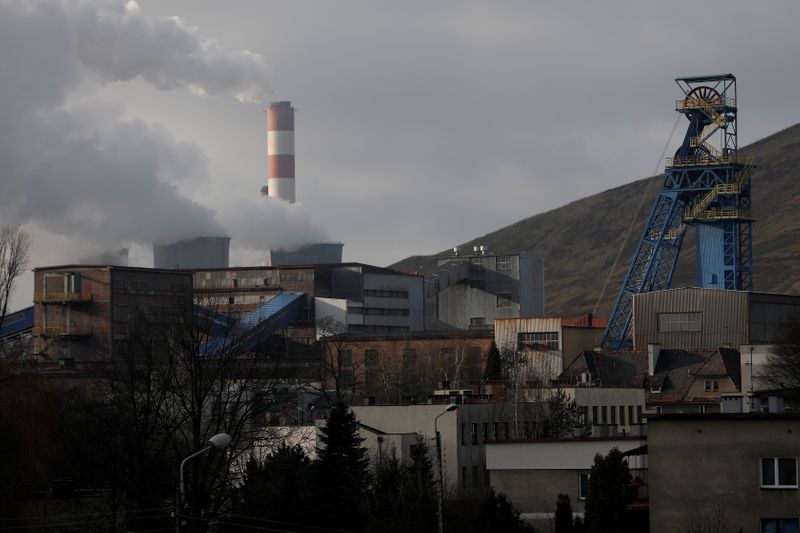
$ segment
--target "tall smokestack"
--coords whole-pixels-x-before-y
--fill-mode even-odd
[[[266,193],[269,197],[276,197],[294,204],[295,198],[295,167],[294,144],[294,109],[289,101],[271,102],[267,111],[267,136],[268,174],[267,187],[262,189],[262,194]]]

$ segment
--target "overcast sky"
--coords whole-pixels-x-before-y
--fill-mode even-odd
[[[0,0],[0,176],[0,223],[22,223],[34,236],[33,266],[64,263],[101,248],[133,247],[135,261],[147,261],[147,241],[223,231],[232,237],[234,264],[263,264],[264,248],[321,239],[345,242],[344,259],[385,266],[410,254],[432,253],[565,203],[664,170],[659,157],[675,120],[674,101],[681,95],[673,80],[679,76],[733,72],[739,80],[739,132],[742,145],[798,122],[800,2],[485,2],[453,1],[358,2],[141,0],[137,3],[48,0],[25,2]],[[291,100],[296,109],[296,206],[258,197],[266,178],[265,107],[271,100]],[[30,305],[30,278],[20,285],[15,307]]]

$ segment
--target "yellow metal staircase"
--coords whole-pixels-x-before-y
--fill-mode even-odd
[[[751,156],[746,163],[740,172],[735,183],[718,184],[702,197],[684,217],[684,221],[688,222],[696,220],[710,220],[724,218],[738,218],[730,215],[733,212],[741,213],[743,218],[752,218],[752,213],[739,210],[710,210],[704,213],[704,211],[709,204],[720,195],[733,195],[740,194],[743,187],[749,181],[751,170],[754,164],[755,156]]]

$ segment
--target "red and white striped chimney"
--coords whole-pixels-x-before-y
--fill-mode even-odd
[[[293,203],[295,199],[295,167],[294,144],[294,109],[289,101],[271,102],[267,111],[267,142],[268,164],[267,195]]]

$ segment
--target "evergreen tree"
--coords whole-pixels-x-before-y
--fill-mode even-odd
[[[490,348],[487,354],[486,367],[485,365],[484,378],[486,380],[498,380],[502,379],[502,360],[496,343],[492,341]]]
[[[621,533],[624,529],[624,517],[626,505],[626,492],[631,479],[628,467],[621,452],[617,448],[613,448],[605,457],[599,454],[595,456],[594,463],[590,475],[589,490],[585,507],[585,525],[588,533]]]
[[[411,452],[412,463],[407,467],[405,479],[407,487],[407,515],[408,531],[421,532],[435,531],[437,527],[437,504],[436,487],[433,475],[433,467],[428,448],[425,444],[424,439],[420,436]]]
[[[572,437],[576,429],[580,429],[585,427],[585,423],[582,409],[574,399],[567,397],[563,391],[559,390],[548,401],[548,436],[554,438],[561,438]]]
[[[555,533],[573,533],[573,513],[569,496],[564,494],[559,494],[557,498],[555,517]]]
[[[254,460],[248,461],[245,482],[242,488],[242,514],[250,516],[260,517],[289,522],[303,522],[304,512],[310,502],[308,489],[310,485],[309,474],[311,462],[301,447],[282,444],[276,451],[261,463]]]
[[[342,402],[337,402],[331,410],[326,424],[321,430],[320,439],[321,445],[317,448],[318,458],[316,463],[317,481],[325,491],[325,497],[321,499],[319,509],[321,521],[328,527],[360,532],[364,530],[366,493],[369,483],[369,462],[366,449],[359,434],[358,423],[353,412]]]
[[[492,533],[500,531],[511,533],[533,533],[533,529],[529,526],[520,518],[520,514],[513,506],[511,502],[505,494],[501,493],[496,493],[492,487],[480,501],[478,511],[478,517],[474,531],[477,533]]]

